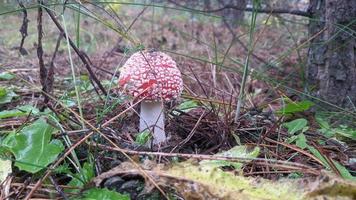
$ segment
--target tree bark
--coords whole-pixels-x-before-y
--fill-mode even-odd
[[[308,54],[308,62],[306,72],[306,76],[309,90],[312,95],[335,105],[350,109],[354,105],[356,105],[356,42],[356,0],[311,0],[309,10],[312,15],[309,26],[309,33],[310,37],[316,36],[311,42]]]

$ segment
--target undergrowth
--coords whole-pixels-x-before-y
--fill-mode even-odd
[[[28,199],[34,197],[76,199],[183,199],[182,191],[192,191],[187,180],[203,180],[199,173],[188,174],[189,179],[179,179],[181,171],[175,167],[183,166],[194,172],[197,166],[207,170],[218,182],[230,172],[250,177],[261,177],[272,180],[283,179],[316,178],[324,171],[348,180],[355,180],[355,144],[356,136],[355,111],[339,107],[305,93],[305,82],[303,73],[308,45],[307,19],[301,16],[262,14],[253,9],[236,28],[223,23],[223,17],[217,13],[208,13],[182,7],[169,2],[153,3],[143,3],[139,1],[51,1],[25,2],[19,4],[5,3],[1,6],[0,53],[0,168],[1,198]],[[127,96],[118,89],[117,82],[121,67],[130,55],[140,50],[153,48],[165,52],[173,57],[182,73],[185,87],[182,97],[176,101],[166,104],[166,125],[170,141],[159,147],[148,148],[146,144],[151,138],[148,132],[138,133],[138,101]],[[262,2],[254,0],[252,6],[257,9]],[[160,165],[175,166],[168,171]],[[118,165],[121,171],[114,170]],[[204,188],[215,193],[214,189]]]

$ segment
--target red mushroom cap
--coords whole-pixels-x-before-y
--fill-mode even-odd
[[[183,89],[183,83],[180,72],[176,65],[176,63],[171,57],[164,53],[156,51],[141,51],[135,53],[129,58],[121,69],[119,80],[119,86],[125,90],[129,94],[135,97],[145,97],[145,100],[152,101],[169,101],[179,97]]]

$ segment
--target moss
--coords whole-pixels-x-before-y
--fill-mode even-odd
[[[168,172],[171,176],[179,177],[186,181],[194,182],[196,184],[189,188],[196,188],[189,191],[187,184],[176,184],[177,189],[185,195],[196,196],[196,194],[192,194],[198,192],[202,195],[202,190],[209,190],[205,192],[218,199],[269,199],[274,200],[287,199],[294,200],[303,199],[303,190],[299,189],[292,184],[292,182],[274,182],[262,179],[256,179],[237,176],[229,172],[225,172],[218,168],[206,168],[198,166],[195,166],[189,163],[182,163],[171,168]]]

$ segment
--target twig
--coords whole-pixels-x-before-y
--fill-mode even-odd
[[[300,171],[305,170],[309,173],[319,175],[320,173],[319,171],[309,166],[297,163],[285,161],[271,159],[255,158],[237,157],[221,156],[210,155],[198,154],[171,153],[159,152],[150,152],[130,150],[112,147],[104,145],[89,142],[89,145],[112,151],[124,152],[128,154],[141,155],[157,156],[174,157],[178,157],[191,159],[206,160],[220,160],[234,162],[248,163],[254,160],[257,164],[264,165],[270,165],[277,166],[282,168],[298,170]]]
[[[42,11],[42,7],[40,6],[38,8],[37,25],[38,39],[37,50],[37,54],[39,65],[39,67],[40,81],[44,92],[48,92],[45,90],[46,86],[45,88],[47,70],[44,63],[43,56],[42,37],[43,37],[42,18],[43,13]],[[42,4],[43,2],[42,0],[38,0],[39,5],[43,5]]]
[[[311,158],[317,162],[321,165],[324,166],[324,163],[319,159],[313,155],[302,149],[300,149],[300,148],[293,145],[284,143],[282,142],[276,141],[266,137],[265,140],[269,142],[275,143],[276,144],[281,145],[296,151],[307,156]]]
[[[314,147],[315,148],[317,149],[325,160],[327,164],[336,175],[341,177],[341,174],[337,167],[335,165],[332,159],[329,157],[324,153],[322,151],[313,141],[312,144]],[[324,165],[325,167],[325,164]]]
[[[57,45],[49,69],[46,69],[43,58],[43,48],[42,44],[43,32],[43,18],[42,20],[43,13],[41,5],[43,4],[43,0],[38,0],[38,4],[40,5],[38,8],[37,24],[38,36],[37,55],[39,64],[39,68],[40,80],[42,87],[42,94],[44,97],[44,105],[39,109],[42,111],[44,110],[49,101],[48,95],[44,95],[46,94],[50,94],[52,89],[54,77],[53,65],[53,61],[59,45],[59,41],[57,41]]]
[[[209,95],[203,86],[203,85],[198,77],[195,72],[190,65],[188,65],[189,69],[193,75],[198,84],[202,90],[207,99],[210,99],[210,96]],[[213,103],[212,102],[208,102],[210,105],[212,110],[215,111],[215,107]]]
[[[202,10],[191,8],[187,6],[182,5],[178,3],[173,0],[167,0],[170,2],[178,6],[192,11],[204,13],[213,13],[222,11],[226,9],[233,9],[242,11],[253,12],[254,10],[259,13],[263,13],[280,14],[289,14],[301,16],[306,17],[310,17],[313,15],[309,12],[307,12],[299,10],[278,9],[270,9],[260,8],[256,9],[252,8],[245,7],[247,8],[242,8],[238,6],[234,5],[228,4],[220,8],[207,10]]]
[[[55,49],[50,62],[48,70],[46,75],[45,84],[43,89],[45,92],[50,94],[52,92],[54,79],[54,61],[56,57],[60,44],[62,37],[63,39],[63,35],[61,32],[60,35],[58,37]],[[44,104],[47,105],[49,101],[49,97],[46,95],[44,95]]]
[[[87,70],[89,74],[91,79],[95,82],[104,95],[107,95],[106,89],[104,88],[92,70],[90,64],[88,56],[83,56],[86,55],[85,53],[79,50],[73,41],[69,36],[66,36],[64,29],[58,21],[56,17],[50,9],[49,9],[45,6],[42,7],[46,10],[46,11],[52,20],[64,37],[68,38],[70,46],[71,46],[83,63]]]
[[[51,182],[54,186],[57,192],[62,196],[64,200],[68,200],[68,198],[65,193],[64,193],[62,189],[54,179],[52,176],[49,176],[49,178]]]
[[[27,11],[25,7],[21,1],[19,0],[17,0],[17,1],[19,5],[22,9],[23,15],[23,19],[21,27],[19,31],[20,31],[22,37],[20,45],[19,50],[22,55],[24,55],[28,54],[26,50],[23,47],[25,39],[28,35],[28,23],[29,21],[27,17],[28,16]]]

